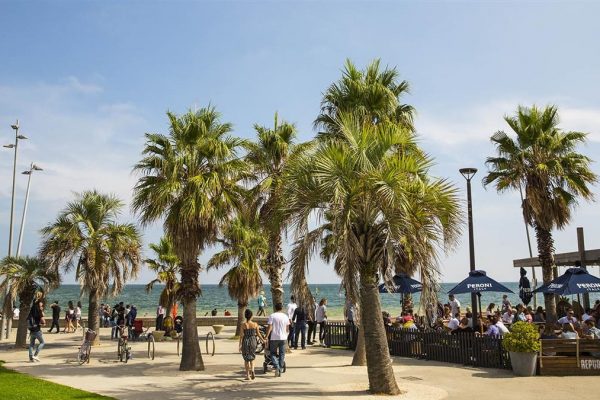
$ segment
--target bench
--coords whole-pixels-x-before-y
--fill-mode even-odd
[[[540,340],[539,363],[539,371],[540,375],[566,376],[573,375],[600,375],[600,358],[593,357],[589,353],[600,353],[600,340],[584,339],[544,339]]]

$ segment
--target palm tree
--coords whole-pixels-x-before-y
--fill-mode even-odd
[[[242,334],[241,329],[244,318],[244,313],[250,299],[257,296],[262,286],[261,270],[264,265],[269,248],[267,237],[261,229],[259,222],[258,213],[245,210],[240,210],[237,217],[224,229],[223,238],[219,241],[223,247],[223,251],[214,254],[207,264],[207,269],[231,266],[222,278],[219,284],[220,286],[227,285],[229,296],[237,301],[238,311],[238,321],[235,336]]]
[[[179,284],[177,275],[179,260],[174,252],[172,244],[168,238],[162,237],[158,244],[152,243],[148,246],[155,254],[157,259],[146,259],[144,262],[150,270],[156,273],[156,277],[146,285],[146,291],[149,292],[152,290],[154,285],[160,283],[165,285],[159,297],[159,303],[167,307],[167,311],[169,312],[178,299]]]
[[[551,231],[555,228],[562,229],[569,223],[572,211],[579,197],[589,201],[594,198],[589,186],[597,181],[597,177],[590,169],[590,159],[576,151],[576,146],[585,142],[586,134],[572,131],[564,132],[558,127],[559,120],[557,106],[549,106],[539,108],[535,106],[530,108],[519,106],[515,116],[505,116],[505,120],[516,136],[515,140],[502,131],[496,133],[490,138],[497,151],[497,157],[488,157],[486,163],[490,172],[483,180],[484,185],[494,184],[496,189],[500,193],[510,189],[518,190],[523,187],[526,195],[522,203],[523,216],[528,224],[534,228],[536,233],[539,259],[542,267],[544,285],[552,281],[552,270],[554,266],[554,242]],[[556,321],[556,307],[554,295],[544,294],[547,319],[546,329],[551,329]]]
[[[0,276],[4,276],[4,280],[0,282],[0,291],[4,292],[8,288],[10,294],[10,298],[19,298],[20,306],[19,305],[20,315],[15,344],[16,347],[25,347],[27,336],[27,316],[37,293],[41,292],[42,295],[59,286],[60,280],[59,276],[53,271],[49,271],[46,264],[40,258],[27,256],[25,257],[6,257],[0,263]]]
[[[364,331],[370,390],[374,393],[397,394],[399,390],[391,366],[385,330],[382,319],[377,276],[392,274],[398,252],[402,252],[423,270],[432,268],[436,262],[437,248],[440,244],[451,245],[455,243],[460,231],[458,192],[446,181],[428,177],[428,171],[431,161],[406,150],[415,147],[414,134],[394,122],[371,123],[364,115],[342,114],[337,115],[338,140],[321,141],[317,147],[291,164],[286,174],[285,197],[285,213],[290,217],[298,238],[291,265],[294,274],[303,274],[313,253],[326,245],[335,255],[336,269],[344,278],[347,286],[355,279],[360,288],[361,327]],[[318,225],[313,231],[307,228],[315,217]]]
[[[89,294],[88,320],[89,328],[97,332],[100,326],[98,308],[100,299],[108,295],[113,296],[121,292],[126,282],[136,277],[141,266],[141,238],[136,226],[129,223],[118,223],[117,219],[123,206],[123,201],[112,195],[102,194],[94,190],[77,194],[75,200],[67,204],[64,210],[60,212],[56,220],[42,229],[42,241],[40,256],[47,263],[50,270],[57,274],[61,268],[66,272],[75,267],[75,275],[81,286],[81,294]],[[94,344],[99,344],[99,335],[97,335]]]
[[[373,60],[364,70],[360,70],[348,59],[342,72],[342,78],[330,86],[323,95],[321,103],[321,113],[314,122],[315,128],[324,130],[318,134],[322,138],[336,137],[338,132],[337,116],[341,113],[356,112],[366,115],[374,123],[385,121],[394,122],[412,131],[414,130],[413,120],[415,111],[412,106],[401,103],[401,97],[409,92],[409,84],[406,80],[398,81],[399,74],[395,68],[386,68],[381,71],[379,59]]]
[[[241,188],[236,183],[245,176],[246,164],[237,154],[244,141],[228,136],[232,129],[231,123],[221,123],[219,114],[212,106],[178,116],[169,112],[170,131],[168,136],[160,134],[147,134],[143,157],[133,169],[141,176],[134,189],[133,208],[140,216],[144,225],[163,219],[166,236],[171,240],[175,253],[180,261],[181,284],[179,294],[184,306],[183,349],[180,370],[205,370],[199,347],[196,320],[196,303],[200,290],[198,275],[201,270],[198,258],[203,250],[215,241],[223,225],[229,220],[233,208],[239,200]]]
[[[288,162],[306,149],[306,144],[296,144],[296,138],[297,134],[295,126],[284,121],[280,122],[276,112],[274,120],[274,125],[272,129],[255,124],[254,128],[257,134],[257,141],[247,144],[248,153],[246,157],[252,168],[255,177],[258,181],[254,189],[259,194],[261,202],[260,211],[261,224],[267,232],[269,243],[269,252],[266,260],[265,269],[270,282],[273,307],[278,303],[283,303],[284,296],[283,287],[283,273],[285,260],[283,256],[282,244],[283,240],[282,235],[286,228],[286,222],[279,217],[278,212],[282,194],[282,176]]]

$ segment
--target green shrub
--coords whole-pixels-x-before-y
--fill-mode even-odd
[[[533,324],[520,321],[512,325],[509,333],[505,334],[502,341],[503,346],[507,351],[516,352],[523,352],[530,353],[539,351],[540,346],[539,341],[540,338],[537,326]]]

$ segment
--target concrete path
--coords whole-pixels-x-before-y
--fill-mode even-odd
[[[214,357],[203,354],[206,370],[201,372],[182,372],[178,370],[179,358],[176,354],[176,342],[157,342],[155,361],[146,358],[146,343],[132,342],[133,358],[127,364],[117,362],[116,342],[109,339],[110,329],[101,329],[101,346],[93,348],[90,364],[79,366],[76,362],[76,355],[82,336],[73,334],[45,334],[46,347],[40,355],[41,363],[28,363],[27,350],[17,350],[5,342],[0,342],[0,360],[6,361],[6,367],[66,385],[126,400],[145,399],[183,400],[192,399],[302,399],[321,398],[338,400],[348,397],[363,399],[382,398],[367,394],[368,381],[365,367],[351,367],[352,352],[315,347],[295,351],[287,356],[288,371],[280,378],[275,378],[273,372],[262,373],[263,355],[257,355],[255,381],[245,381],[241,356],[237,351],[237,341],[229,340],[234,330],[229,326],[216,339],[216,353]],[[449,364],[401,358],[395,358],[393,363],[398,383],[405,392],[397,398],[409,400],[464,399],[494,398],[498,399],[547,397],[558,398],[588,397],[599,377],[550,377],[515,378],[510,371],[470,368]],[[205,336],[209,328],[199,328],[200,336]],[[201,350],[205,353],[205,343],[201,340]]]

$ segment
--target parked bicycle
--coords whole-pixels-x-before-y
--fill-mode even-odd
[[[131,348],[128,342],[128,329],[126,325],[121,325],[117,327],[118,331],[118,337],[119,335],[118,342],[117,355],[119,361],[127,363],[131,356]]]
[[[83,342],[79,350],[77,358],[79,365],[86,363],[90,364],[89,363],[91,350],[91,346],[96,336],[96,334],[93,330],[87,329],[84,338]]]

